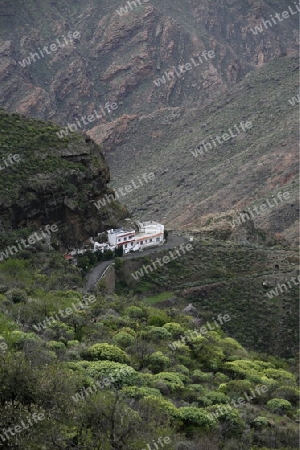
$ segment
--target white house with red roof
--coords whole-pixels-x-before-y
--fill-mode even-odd
[[[153,221],[149,221],[145,222],[138,222],[137,224],[139,228],[139,232],[135,236],[136,243],[140,250],[153,246],[162,245],[164,241],[164,227],[163,225]]]
[[[164,242],[164,226],[156,222],[152,221],[148,221],[146,222],[138,222],[138,233],[133,229],[126,229],[122,228],[118,229],[112,229],[107,232],[109,248],[113,250],[116,248],[123,247],[124,254],[128,253],[132,251],[144,250],[146,248],[162,245]],[[93,250],[96,250],[95,246]],[[100,248],[98,246],[97,250]]]

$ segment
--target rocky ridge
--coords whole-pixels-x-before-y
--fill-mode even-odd
[[[98,210],[94,203],[103,198],[107,194],[113,194],[113,190],[108,187],[110,179],[110,172],[99,146],[87,136],[75,134],[63,139],[59,138],[56,134],[59,128],[47,123],[25,118],[16,114],[10,115],[0,110],[0,153],[1,161],[7,161],[8,155],[17,154],[20,158],[20,162],[7,166],[3,165],[1,172],[0,203],[1,229],[1,241],[15,237],[9,235],[9,230],[30,229],[38,229],[47,224],[57,224],[61,241],[64,245],[73,245],[79,243],[101,231],[115,226],[124,218],[128,216],[128,210],[118,202],[108,203]]]

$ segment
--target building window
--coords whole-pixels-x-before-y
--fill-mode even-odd
[[[133,246],[133,242],[131,242],[131,246]]]
[[[127,241],[127,237],[124,237],[124,241]]]
[[[118,242],[121,242],[121,239],[118,239]]]
[[[127,248],[127,244],[126,243],[124,247]]]
[[[140,245],[143,245],[143,241],[140,241]]]
[[[157,239],[156,237],[156,242],[160,242],[160,237],[158,237]]]
[[[150,242],[152,242],[152,239],[150,239]]]

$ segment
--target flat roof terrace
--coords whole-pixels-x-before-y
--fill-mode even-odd
[[[124,234],[135,233],[135,230],[132,230],[120,228],[118,229],[108,230],[107,234]]]

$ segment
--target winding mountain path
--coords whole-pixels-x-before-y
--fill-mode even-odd
[[[170,234],[168,237],[168,242],[161,246],[150,248],[140,252],[131,253],[127,254],[122,257],[124,259],[133,259],[143,257],[146,255],[158,253],[165,250],[172,249],[181,245],[185,243],[188,243],[188,239],[181,236]],[[93,290],[97,283],[101,278],[107,268],[114,263],[114,260],[100,262],[87,274],[86,281],[85,289],[88,293]]]

